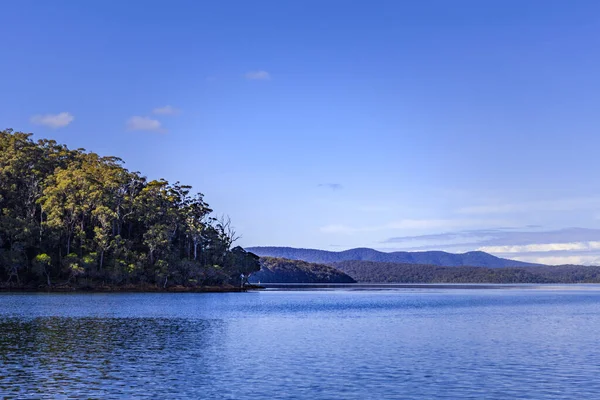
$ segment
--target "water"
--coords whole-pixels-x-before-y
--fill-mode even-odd
[[[593,286],[495,289],[446,288],[378,290],[302,290],[220,294],[0,294],[0,398],[116,398],[317,399],[411,399],[415,398],[558,399],[600,398],[600,288]]]

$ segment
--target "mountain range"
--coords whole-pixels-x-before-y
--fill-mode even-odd
[[[383,252],[368,248],[357,248],[338,252],[321,250],[284,247],[247,247],[246,250],[262,257],[269,257],[284,258],[294,260],[300,260],[313,263],[329,264],[347,261],[366,261],[411,264],[423,264],[448,267],[456,267],[465,266],[494,268],[540,266],[540,264],[529,263],[497,257],[481,251],[475,251],[459,254],[449,253],[441,251],[432,251],[410,252],[403,251],[393,252]]]

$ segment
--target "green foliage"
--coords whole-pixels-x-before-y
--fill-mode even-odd
[[[50,256],[46,253],[42,253],[35,256],[32,262],[32,270],[35,275],[40,278],[45,277],[47,285],[51,286],[49,271],[52,264],[52,260]]]
[[[100,156],[82,149],[72,150],[51,140],[31,141],[31,134],[6,130],[0,133],[0,279],[11,283],[34,284],[43,279],[48,286],[53,282],[74,284],[81,281],[114,285],[143,283],[159,285],[238,284],[243,277],[259,269],[257,257],[238,248],[230,249],[236,238],[228,220],[210,217],[212,211],[204,201],[202,194],[190,194],[191,187],[162,180],[149,181],[138,173],[127,170],[119,158]]]
[[[49,266],[51,263],[51,257],[48,255],[44,253],[43,254],[39,254],[35,257],[34,262],[39,265]]]

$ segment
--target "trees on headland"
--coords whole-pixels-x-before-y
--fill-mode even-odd
[[[551,266],[544,265],[525,267],[515,267],[493,268],[470,266],[462,266],[458,267],[400,263],[378,262],[359,260],[350,260],[330,264],[334,267],[348,274],[359,282],[370,283],[494,283],[503,284],[526,283],[600,283],[600,266],[569,265]]]
[[[251,273],[260,269],[257,257],[239,247],[231,248],[236,238],[228,218],[216,218],[200,193],[192,194],[190,186],[159,180],[148,180],[139,173],[126,170],[120,158],[103,156],[80,149],[73,150],[52,140],[33,141],[30,134],[8,130],[0,131],[0,280],[19,285],[30,283],[50,285],[58,283],[123,285],[128,284],[182,285],[187,286],[232,284],[237,285]]]
[[[282,258],[266,257],[260,257],[261,270],[252,276],[251,282],[256,283],[353,283],[357,282],[353,278],[341,271],[328,265],[307,262],[300,260],[291,260]]]

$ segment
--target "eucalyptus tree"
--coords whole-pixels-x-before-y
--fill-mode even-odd
[[[148,180],[138,172],[132,172],[126,169],[122,160],[116,157],[103,156],[80,149],[73,150],[52,140],[32,141],[31,134],[6,130],[0,132],[0,267],[0,277],[10,282],[43,280],[48,286],[53,282],[75,282],[84,276],[88,282],[96,279],[115,284],[145,282],[165,286],[169,283],[184,284],[208,282],[212,284],[235,283],[258,267],[258,261],[240,248],[231,248],[238,237],[229,218],[211,218],[212,211],[201,193],[192,193],[191,186],[160,180]]]

